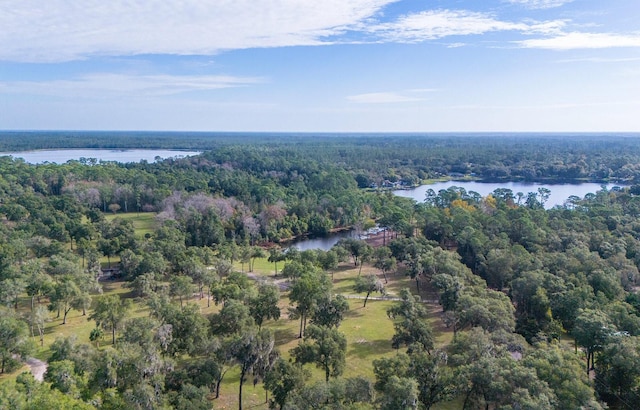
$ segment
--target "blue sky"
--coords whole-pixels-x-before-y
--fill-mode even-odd
[[[409,0],[108,0],[0,0],[0,129],[165,130],[222,131],[384,132],[499,131],[640,131],[640,0]]]

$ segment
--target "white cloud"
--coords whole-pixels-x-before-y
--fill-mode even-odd
[[[70,80],[38,81],[21,81],[0,83],[0,93],[29,94],[48,96],[79,98],[90,96],[91,98],[140,97],[171,95],[195,91],[206,91],[226,88],[239,87],[262,82],[260,78],[224,76],[189,76],[155,75],[138,76],[118,74],[93,74]]]
[[[540,22],[536,21],[514,22],[499,20],[489,13],[474,12],[465,10],[432,10],[403,16],[393,22],[377,24],[366,28],[370,32],[381,37],[383,41],[400,42],[418,42],[443,38],[450,36],[456,36],[479,35],[491,32],[508,31],[516,31],[531,34],[552,34],[560,32],[566,24],[566,20],[555,20]],[[459,47],[465,43],[453,43],[447,47]]]
[[[433,10],[404,15],[397,18],[382,15],[383,7],[402,0],[214,0],[206,2],[198,0],[167,1],[161,0],[85,0],[81,2],[64,0],[24,0],[18,1],[0,0],[0,60],[27,62],[59,62],[90,58],[94,56],[124,56],[148,54],[189,55],[212,55],[226,50],[270,47],[303,46],[350,42],[349,35],[355,33],[362,35],[358,42],[421,42],[451,36],[476,35],[500,31],[517,31],[525,33],[552,34],[557,33],[566,25],[562,20],[539,22],[531,21],[517,22],[503,21],[491,14],[464,10]]]
[[[402,103],[409,102],[422,101],[423,99],[415,97],[400,93],[390,92],[380,92],[376,93],[368,93],[349,96],[346,97],[350,102],[368,104],[379,104]],[[424,90],[420,91],[424,93]]]
[[[79,1],[57,0],[24,0],[18,1],[0,0],[0,60],[31,62],[54,62],[76,60],[98,55],[173,54],[177,55],[200,54],[214,54],[222,50],[262,47],[277,47],[297,45],[314,45],[340,34],[374,16],[385,6],[399,0],[259,0],[208,1],[192,0],[175,1],[155,0],[87,0]]]
[[[598,49],[628,47],[640,47],[640,34],[627,34],[627,35],[608,33],[590,33],[572,32],[548,38],[532,39],[516,42],[524,48],[532,48],[558,50],[587,49]]]
[[[380,24],[369,27],[369,31],[373,32],[382,37],[385,41],[414,42],[437,39],[449,36],[460,35],[476,35],[494,31],[517,30],[525,30],[528,25],[508,22],[498,20],[489,14],[462,10],[434,10],[404,16],[394,22]]]
[[[527,8],[532,9],[546,9],[558,7],[562,6],[569,3],[573,2],[573,0],[507,0],[509,3],[521,5]]]
[[[567,20],[551,20],[553,21],[537,22],[532,22],[527,25],[522,31],[526,34],[541,34],[546,35],[561,34],[563,30],[567,25]]]

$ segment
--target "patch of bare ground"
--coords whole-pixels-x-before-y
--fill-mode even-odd
[[[32,357],[27,359],[26,363],[29,367],[29,368],[35,379],[41,382],[44,380],[44,375],[47,369],[47,363],[38,359]]]

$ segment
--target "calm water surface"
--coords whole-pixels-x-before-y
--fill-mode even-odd
[[[538,188],[544,187],[551,191],[550,195],[545,207],[549,209],[555,206],[562,206],[569,197],[574,195],[582,198],[586,195],[601,190],[604,185],[608,189],[621,185],[611,184],[588,183],[572,184],[547,184],[516,182],[491,183],[462,181],[449,181],[427,185],[423,185],[413,189],[392,191],[396,196],[412,198],[417,202],[421,202],[425,200],[427,190],[432,189],[436,192],[454,186],[464,188],[467,192],[474,191],[484,197],[499,188],[511,189],[514,195],[521,191],[525,196],[530,192],[537,192]],[[342,238],[354,236],[352,232],[340,232],[324,238],[302,239],[291,244],[300,250],[317,249],[327,251]]]
[[[464,188],[467,192],[472,191],[479,193],[483,197],[491,193],[495,190],[501,188],[511,189],[514,195],[521,191],[525,196],[530,192],[537,192],[538,188],[546,188],[550,190],[550,195],[545,207],[549,209],[555,206],[562,206],[570,196],[577,196],[582,199],[586,194],[593,193],[601,190],[603,185],[608,189],[613,188],[616,184],[583,183],[577,184],[547,184],[516,182],[510,182],[490,183],[471,181],[447,181],[417,187],[413,189],[393,191],[396,196],[412,198],[417,202],[424,202],[427,190],[433,189],[437,194],[439,190],[446,189],[453,186]]]
[[[421,202],[425,200],[427,190],[432,189],[436,192],[454,186],[464,188],[467,192],[474,191],[484,197],[499,188],[511,189],[514,195],[521,191],[525,196],[530,192],[537,192],[538,188],[543,187],[549,189],[551,193],[545,207],[550,208],[563,205],[570,196],[577,196],[583,199],[586,194],[598,192],[604,186],[608,189],[614,188],[615,184],[584,183],[576,184],[546,184],[515,182],[490,183],[471,181],[448,181],[427,185],[423,185],[413,189],[393,191],[396,196],[412,198],[417,202]],[[70,160],[77,160],[94,158],[98,161],[114,161],[123,163],[145,161],[154,162],[157,157],[164,159],[169,158],[197,155],[202,152],[196,151],[134,149],[120,150],[90,149],[62,149],[60,150],[44,150],[0,153],[0,156],[9,155],[18,158],[22,158],[28,163],[36,164],[48,162],[53,163],[65,163]],[[302,239],[291,244],[300,250],[317,249],[328,250],[342,238],[353,237],[353,233],[349,231],[344,231],[322,238]]]
[[[301,251],[319,249],[326,251],[330,250],[340,239],[345,238],[349,238],[354,237],[353,231],[341,231],[330,235],[326,237],[318,238],[303,238],[298,240],[291,243],[290,247],[294,247]]]
[[[189,151],[158,149],[157,150],[147,149],[116,149],[112,150],[104,149],[58,149],[56,150],[40,150],[16,152],[0,152],[0,156],[10,155],[16,158],[23,158],[25,162],[33,164],[52,163],[63,164],[70,160],[93,159],[100,161],[113,161],[122,163],[139,162],[143,160],[150,162],[154,162],[158,156],[163,159],[170,158],[192,156],[202,153],[198,151]]]

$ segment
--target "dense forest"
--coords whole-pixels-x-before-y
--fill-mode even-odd
[[[3,132],[0,141],[0,152],[36,149],[80,148],[156,148],[191,149],[211,151],[209,159],[219,164],[226,158],[248,170],[264,168],[268,171],[296,169],[300,160],[308,160],[321,167],[333,166],[354,173],[361,188],[376,180],[403,180],[408,183],[450,174],[473,174],[485,180],[565,181],[576,180],[611,181],[633,181],[637,178],[640,150],[636,135],[631,134],[453,134],[308,134],[232,133],[120,132],[34,132]]]
[[[3,133],[0,150],[77,147],[201,149],[201,156],[124,164],[83,159],[62,164],[30,164],[8,157],[0,157],[0,409],[202,409],[251,407],[289,409],[634,409],[640,401],[640,227],[639,138],[627,135],[392,135],[318,135],[126,133],[15,133]],[[420,204],[379,188],[389,184],[411,186],[433,179],[457,177],[509,181],[615,181],[625,186],[569,199],[564,206],[545,210],[545,190],[521,196],[501,188],[485,197],[454,187],[430,194]],[[328,251],[298,251],[285,245],[296,236],[322,236],[348,229],[361,233],[377,225],[382,240],[344,239]],[[35,359],[47,367],[39,379],[25,370]]]

